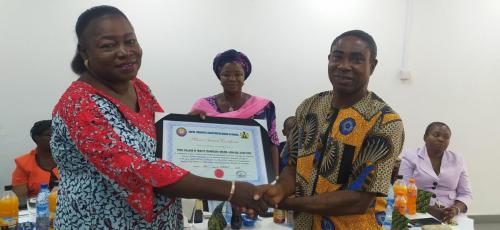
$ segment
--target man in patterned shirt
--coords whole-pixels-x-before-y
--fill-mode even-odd
[[[264,185],[259,188],[255,198],[262,198],[270,205],[284,209],[295,210],[294,229],[380,229],[385,207],[384,197],[388,192],[393,165],[402,148],[404,137],[403,125],[400,116],[374,93],[367,89],[369,79],[377,64],[377,49],[373,38],[364,31],[355,30],[342,33],[333,41],[328,59],[328,74],[334,90],[316,94],[302,102],[296,112],[297,123],[292,132],[289,161],[275,185]]]

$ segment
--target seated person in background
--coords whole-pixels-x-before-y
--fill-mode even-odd
[[[51,120],[43,120],[35,123],[31,129],[30,133],[31,137],[37,146],[29,152],[15,159],[16,167],[12,174],[12,180],[13,190],[19,198],[21,206],[27,203],[25,201],[27,197],[37,196],[41,183],[47,183],[51,187],[53,181],[58,180],[59,176],[55,161],[52,157],[51,150],[49,144],[52,131],[51,128]]]
[[[472,193],[469,186],[468,177],[462,157],[454,152],[447,150],[451,135],[451,130],[445,123],[439,122],[432,122],[427,127],[424,136],[425,145],[421,148],[411,151],[404,152],[399,172],[406,181],[410,178],[416,178],[416,183],[418,188],[434,193],[431,199],[429,213],[441,220],[448,222],[458,214],[467,212],[469,206],[472,200]]]
[[[289,150],[289,146],[287,143],[290,138],[290,132],[292,128],[296,123],[296,119],[295,116],[289,116],[284,122],[284,126],[282,132],[285,137],[286,137],[286,141],[280,143],[279,147],[278,148],[280,155],[279,171],[281,172],[283,168],[287,165],[288,161]]]

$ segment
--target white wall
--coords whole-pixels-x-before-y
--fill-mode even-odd
[[[500,214],[500,200],[495,196],[500,187],[492,172],[500,160],[495,147],[500,129],[494,118],[500,111],[498,104],[500,93],[496,89],[500,81],[494,69],[500,61],[498,55],[500,35],[497,24],[500,20],[500,4],[493,0],[415,0],[409,12],[412,21],[408,24],[407,67],[413,76],[411,80],[403,82],[397,78],[402,65],[407,1],[397,0],[364,1],[360,0],[343,1],[331,0],[220,0],[130,1],[0,1],[0,65],[2,86],[0,92],[0,148],[3,155],[0,164],[3,173],[0,177],[0,184],[9,184],[14,157],[30,150],[34,145],[29,137],[29,130],[35,121],[49,118],[52,108],[71,81],[76,79],[69,67],[76,45],[74,25],[79,14],[91,6],[105,3],[117,6],[127,14],[135,28],[144,52],[140,76],[149,85],[167,112],[186,113],[197,98],[219,93],[221,88],[211,69],[212,59],[216,53],[232,48],[245,52],[251,59],[254,69],[244,88],[246,92],[272,99],[276,105],[279,131],[284,118],[292,114],[301,100],[317,92],[331,89],[327,76],[327,57],[330,45],[335,36],[349,29],[363,29],[373,35],[379,47],[379,64],[371,80],[370,87],[389,103],[404,118],[406,131],[406,148],[414,148],[423,144],[422,137],[425,126],[433,120],[445,121],[451,126],[453,133],[450,148],[464,155],[468,168],[475,197],[471,214]]]

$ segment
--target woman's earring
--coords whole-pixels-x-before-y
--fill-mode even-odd
[[[84,61],[84,65],[87,69],[88,71],[89,69],[89,63],[88,59],[85,59]]]

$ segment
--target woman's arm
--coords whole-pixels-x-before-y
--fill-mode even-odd
[[[84,98],[80,97],[70,101],[76,105],[67,105],[57,111],[53,119],[54,131],[53,146],[57,152],[65,149],[58,150],[58,139],[64,142],[64,137],[68,135],[81,153],[99,172],[129,192],[126,199],[131,206],[148,220],[152,218],[152,203],[150,199],[155,189],[162,194],[169,196],[207,198],[221,200],[227,200],[232,189],[231,182],[208,179],[195,176],[169,162],[151,157],[145,157],[131,146],[122,140],[121,136],[117,133],[112,125],[103,114],[102,109],[109,109],[108,107],[100,108],[92,98]],[[235,185],[232,201],[259,210],[264,209],[261,202],[248,202],[253,200],[254,185],[238,181]],[[113,115],[114,110],[106,111],[106,116],[113,116],[119,119],[120,115]],[[65,127],[68,132],[61,132]]]
[[[26,205],[26,200],[28,196],[28,188],[27,184],[21,184],[23,185],[19,185],[13,186],[13,191],[17,196],[19,200],[19,206],[23,206]]]
[[[24,170],[22,168],[20,165],[21,163],[16,159],[15,164],[16,162],[16,167],[12,174],[12,178],[11,183],[13,187],[13,192],[16,193],[17,197],[18,197],[20,206],[24,206],[26,204],[26,200],[28,196],[29,190],[27,183],[28,185],[28,178],[29,174]]]
[[[114,124],[121,125],[123,117],[120,113],[110,102],[98,97],[92,97],[92,94],[78,93],[64,95],[65,100],[56,106],[53,117],[53,134],[51,145],[53,153],[68,151],[66,143],[70,142],[74,144],[76,148],[100,174],[104,175],[106,179],[116,183],[127,192],[125,198],[132,208],[149,221],[153,218],[154,193],[153,188],[165,186],[177,182],[189,172],[170,163],[139,152],[140,148],[134,148],[134,143],[125,142],[122,138],[132,134],[126,129],[115,129]],[[147,127],[143,131],[142,135],[147,135],[148,131]],[[154,142],[154,136],[150,136],[150,141]],[[115,123],[109,121],[110,116]]]
[[[158,188],[155,189],[156,192],[165,196],[174,197],[193,198],[211,200],[218,200],[223,201],[227,200],[236,205],[243,207],[247,207],[252,209],[259,213],[261,213],[267,210],[267,205],[262,201],[254,201],[253,197],[256,187],[250,183],[244,182],[234,182],[234,189],[231,181],[226,181],[201,177],[191,174],[184,177],[176,183]]]
[[[471,188],[470,188],[468,175],[466,171],[465,167],[463,167],[462,173],[461,171],[456,191],[457,193],[457,197],[455,203],[460,208],[460,212],[462,213],[466,213],[468,209],[467,206],[471,203],[473,198]]]

